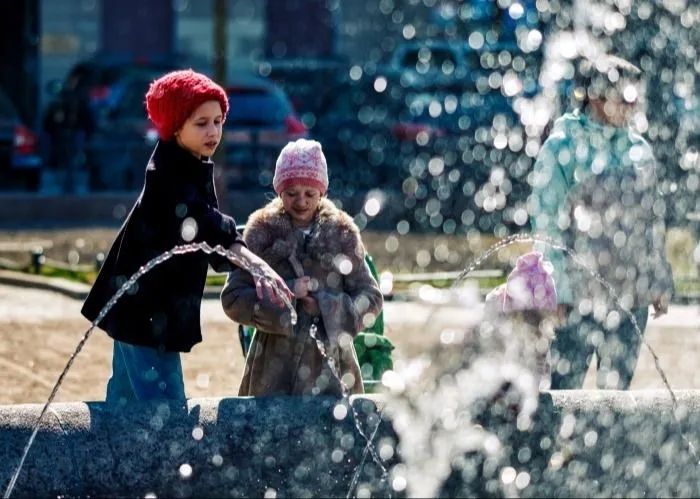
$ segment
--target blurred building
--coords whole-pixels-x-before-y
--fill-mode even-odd
[[[27,122],[38,123],[42,107],[47,103],[50,87],[64,78],[72,66],[78,62],[96,55],[104,56],[129,54],[135,57],[149,57],[180,53],[184,62],[196,69],[210,72],[212,68],[213,43],[214,0],[23,0],[0,2],[0,85],[8,92]],[[307,57],[361,60],[377,50],[391,33],[401,33],[395,27],[400,19],[388,13],[382,13],[379,0],[228,0],[228,34],[227,57],[229,73],[251,66],[251,61],[269,57]],[[392,11],[400,9],[404,0],[396,0]]]
[[[39,111],[39,106],[37,102],[38,88],[40,77],[40,51],[39,46],[40,26],[38,12],[40,0],[25,0],[21,1],[0,1],[0,87],[10,98],[17,108],[24,122],[32,123]]]
[[[0,86],[6,89],[28,123],[38,123],[41,110],[49,98],[48,89],[64,78],[73,65],[92,56],[128,55],[143,58],[179,54],[184,64],[211,73],[214,50],[213,31],[216,0],[30,0],[14,1],[2,0],[0,5]],[[437,0],[429,2],[414,0],[227,0],[228,20],[228,41],[226,49],[229,74],[250,67],[252,61],[267,58],[304,58],[335,59],[365,63],[380,62],[402,39],[404,26],[413,25],[417,36],[433,36],[445,31],[459,37],[464,34],[450,27],[465,11],[478,22],[496,8],[496,0]],[[519,0],[526,5],[533,4],[534,0]]]

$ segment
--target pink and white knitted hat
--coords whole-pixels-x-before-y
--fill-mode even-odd
[[[319,189],[322,195],[326,193],[328,186],[327,164],[320,142],[304,139],[298,139],[287,144],[282,150],[277,160],[273,181],[274,191],[279,194],[294,184],[307,186]]]
[[[492,290],[486,297],[486,305],[488,309],[508,313],[516,311],[533,310],[540,310],[555,311],[557,307],[557,297],[555,283],[552,276],[553,268],[551,263],[543,259],[543,255],[538,252],[530,252],[518,258],[515,269],[509,275],[506,283]]]

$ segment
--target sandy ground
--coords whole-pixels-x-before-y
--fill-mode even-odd
[[[0,286],[0,379],[4,380],[0,403],[40,402],[44,400],[89,325],[79,314],[80,302],[49,292]],[[238,341],[236,326],[223,313],[218,301],[204,301],[202,314],[204,341],[183,357],[188,396],[223,396],[236,394],[243,367],[243,359]],[[493,243],[493,239],[476,236],[436,236],[428,234],[403,235],[363,232],[363,238],[368,250],[374,256],[379,270],[459,270],[474,256]],[[650,321],[647,336],[674,388],[700,388],[700,372],[695,369],[700,353],[700,315],[696,306],[675,306],[667,317]],[[474,314],[459,308],[442,308],[426,323],[430,310],[424,305],[399,301],[387,303],[385,309],[386,334],[396,344],[395,361],[414,357],[438,342],[444,327],[463,327]],[[116,233],[116,228],[61,228],[52,230],[0,231],[0,256],[28,257],[28,253],[2,253],[2,246],[7,243],[52,240],[52,247],[46,252],[49,257],[66,262],[69,251],[77,251],[83,262],[91,262],[97,252],[108,250]],[[76,359],[58,395],[57,400],[102,400],[110,372],[112,346],[107,336],[97,329]],[[679,263],[673,267],[688,266],[680,272],[697,271],[691,256],[695,243],[686,231],[669,231],[669,256]],[[632,388],[660,388],[662,384],[650,353],[644,348]],[[508,260],[525,248],[514,246],[487,261],[484,268],[508,268]],[[594,387],[594,377],[589,373],[585,386]]]
[[[4,388],[0,393],[0,404],[43,402],[89,324],[79,314],[80,302],[55,293],[0,285],[0,376]],[[204,341],[183,357],[187,396],[235,396],[243,367],[243,360],[237,338],[236,325],[227,319],[217,300],[206,300],[203,305],[203,329]],[[647,339],[656,352],[674,388],[700,388],[700,373],[696,368],[700,352],[700,311],[695,306],[673,306],[668,316],[650,322]],[[470,320],[469,312],[457,307],[442,307],[433,315],[428,328],[425,323],[431,311],[428,306],[409,302],[388,302],[385,307],[387,334],[396,345],[395,361],[414,357],[439,342],[440,334],[445,328],[463,326]],[[96,330],[77,357],[58,394],[56,401],[102,400],[111,367],[111,342],[103,332]],[[663,387],[650,353],[645,349],[642,353],[633,383],[634,389]],[[585,387],[594,388],[594,378],[590,372]]]
[[[388,269],[397,272],[441,271],[462,269],[470,260],[496,242],[496,237],[474,234],[470,236],[436,236],[432,234],[403,234],[366,231],[361,234],[368,253],[375,259],[378,269]],[[119,228],[89,227],[83,228],[39,229],[31,230],[0,230],[0,257],[8,258],[26,264],[30,257],[30,249],[20,250],[13,246],[12,251],[5,251],[8,247],[21,243],[29,249],[36,244],[51,242],[45,251],[46,257],[67,263],[70,253],[77,254],[80,263],[93,264],[96,253],[108,251]],[[506,268],[511,258],[522,250],[518,245],[513,245],[484,263],[484,268]]]
[[[498,240],[494,237],[475,233],[467,235],[443,235],[411,233],[404,235],[373,231],[363,231],[362,238],[368,252],[374,259],[378,270],[397,272],[450,271],[461,270]],[[119,229],[112,227],[86,227],[80,228],[36,229],[28,230],[0,230],[0,257],[26,264],[30,259],[30,250],[17,248],[17,243],[30,249],[35,243],[51,242],[44,254],[51,259],[66,262],[76,257],[81,264],[93,264],[97,253],[108,251]],[[689,230],[673,228],[667,232],[667,253],[673,267],[674,275],[697,278],[699,263],[694,261],[695,241]],[[481,264],[481,269],[500,269],[508,272],[518,255],[532,248],[530,244],[517,243],[495,254]]]

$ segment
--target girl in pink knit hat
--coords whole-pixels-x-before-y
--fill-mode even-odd
[[[278,197],[249,217],[242,237],[248,248],[262,258],[281,276],[285,279],[295,295],[298,318],[297,324],[292,324],[288,313],[256,297],[250,275],[237,269],[229,274],[221,299],[226,314],[236,323],[255,327],[257,331],[248,352],[244,374],[239,391],[240,396],[291,395],[340,395],[346,390],[352,393],[363,393],[361,374],[353,341],[358,332],[372,324],[378,316],[383,304],[382,295],[364,260],[365,252],[359,230],[350,216],[327,199],[328,177],[326,160],[319,142],[300,139],[286,145],[277,159],[273,185]],[[310,334],[311,327],[316,328],[316,337],[325,343],[326,350],[337,366],[337,373],[332,373]]]
[[[489,293],[486,298],[485,313],[487,320],[496,322],[501,332],[511,339],[507,342],[513,347],[522,349],[521,358],[526,364],[533,367],[536,381],[540,389],[549,389],[551,382],[551,370],[550,347],[554,337],[554,328],[557,324],[557,299],[555,283],[552,276],[553,269],[551,263],[543,259],[543,255],[538,252],[530,252],[518,258],[515,269],[510,273],[506,282]]]

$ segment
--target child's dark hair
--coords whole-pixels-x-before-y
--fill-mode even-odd
[[[610,54],[599,54],[595,56],[581,56],[575,62],[574,99],[579,109],[584,110],[592,99],[604,98],[611,90],[620,92],[618,83],[622,81],[638,84],[641,79],[642,73],[641,69],[623,58]]]

